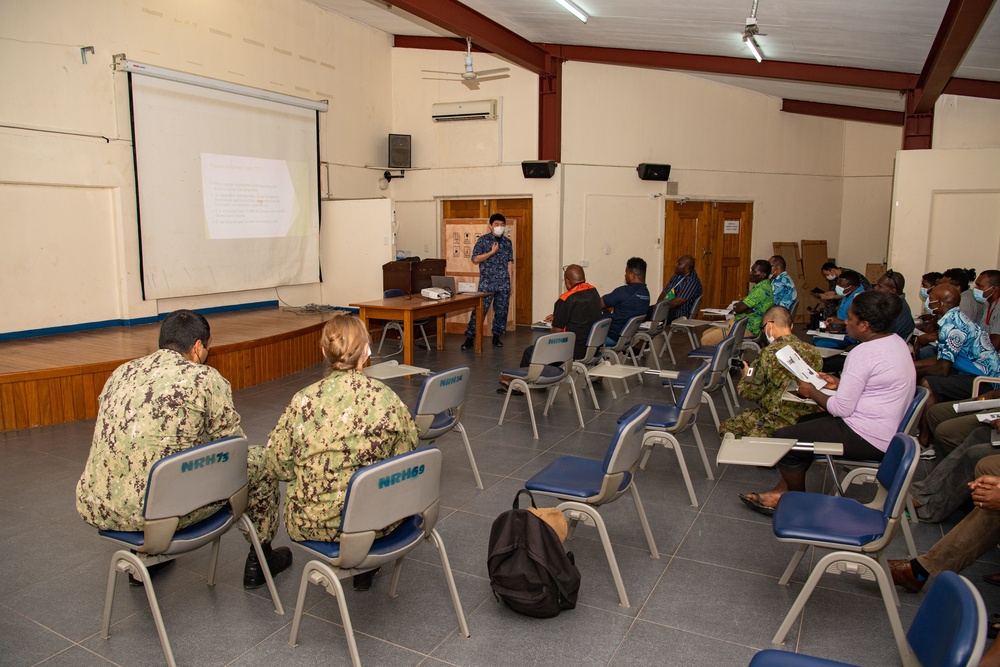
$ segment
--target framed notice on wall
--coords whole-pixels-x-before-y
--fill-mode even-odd
[[[732,220],[724,220],[723,231],[724,234],[733,234],[738,235],[740,232],[740,219],[734,219]]]

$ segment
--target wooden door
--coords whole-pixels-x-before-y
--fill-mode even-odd
[[[750,255],[752,235],[752,203],[699,201],[680,203],[667,200],[665,208],[664,253],[664,281],[668,280],[678,257],[687,253],[695,258],[695,267],[705,288],[701,307],[721,308],[747,293],[749,268],[753,261]]]
[[[510,309],[508,316],[508,329],[512,329],[518,324],[529,326],[532,322],[532,258],[533,254],[532,237],[532,199],[500,199],[446,200],[442,201],[442,255],[449,260],[449,275],[451,275],[451,256],[454,252],[453,239],[445,234],[446,224],[470,223],[479,231],[471,238],[472,245],[479,236],[488,232],[488,218],[495,213],[501,213],[506,217],[515,256]],[[462,333],[456,323],[448,323],[448,333]],[[478,281],[478,269],[473,267],[476,281]],[[467,267],[462,266],[461,272],[467,272]],[[464,241],[464,235],[459,239]],[[455,275],[460,280],[461,276]]]

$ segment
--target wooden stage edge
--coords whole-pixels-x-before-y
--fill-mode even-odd
[[[97,398],[111,373],[123,363],[153,352],[157,347],[159,323],[132,327],[118,327],[0,343],[3,354],[0,363],[0,433],[97,417]],[[214,367],[231,383],[234,391],[271,381],[322,362],[319,342],[322,326],[333,312],[300,314],[275,308],[208,315],[213,339],[207,364]],[[62,365],[71,359],[74,365]]]

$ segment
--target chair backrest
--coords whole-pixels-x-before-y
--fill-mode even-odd
[[[176,520],[198,509],[220,501],[230,501],[234,520],[239,518],[246,509],[248,496],[247,460],[248,446],[245,437],[231,436],[166,456],[155,462],[149,472],[143,511],[145,522],[144,552],[152,554],[162,553],[172,539],[178,524]]]
[[[908,488],[919,462],[919,447],[914,437],[898,432],[892,439],[879,467],[876,476],[877,481],[886,493],[882,510],[884,517],[888,521],[900,515],[905,505],[907,496],[905,492]]]
[[[791,304],[788,310],[789,310],[791,321],[794,327],[795,319],[796,321],[797,312],[799,305],[799,299],[795,299]]]
[[[709,368],[711,375],[706,382],[706,391],[713,391],[725,383],[727,373],[728,373],[733,355],[733,349],[736,345],[736,340],[734,336],[727,336],[718,344],[709,364]]]
[[[618,339],[611,351],[621,352],[631,346],[633,338],[638,331],[640,326],[645,320],[645,315],[639,315],[628,320],[621,331]]]
[[[664,330],[666,320],[669,314],[669,302],[664,300],[657,302],[649,319],[650,325],[646,332],[651,338]]]
[[[340,568],[352,567],[364,559],[375,537],[375,532],[403,519],[418,515],[423,517],[421,527],[426,535],[433,529],[438,517],[442,460],[441,451],[435,447],[423,448],[389,458],[356,471],[348,482],[341,518],[340,551]]]
[[[934,665],[938,667],[961,667],[977,665],[984,649],[986,638],[986,613],[982,598],[970,582],[960,575],[950,571],[946,571],[937,575],[919,608],[907,633],[907,639],[911,649],[921,665]]]
[[[601,356],[612,321],[610,317],[605,317],[598,320],[592,324],[586,343],[587,347],[586,353],[580,361],[586,365],[591,363]]]
[[[383,292],[383,298],[389,298],[396,297],[404,295],[404,291],[400,289],[390,289]]]
[[[710,370],[710,364],[704,362],[700,367],[693,372],[690,379],[684,388],[675,405],[681,410],[681,415],[677,421],[678,426],[686,426],[692,412],[696,412],[701,404],[701,398],[705,385],[706,377]]]
[[[460,413],[466,397],[466,393],[471,372],[469,367],[462,366],[432,374],[424,380],[415,411],[415,420],[421,434],[427,433],[436,415],[448,411],[457,419],[461,418]]]
[[[692,304],[689,317],[693,319],[697,317],[698,311],[699,313],[701,301],[702,303],[703,294],[701,294],[695,298]]]
[[[618,424],[610,445],[605,455],[602,467],[605,474],[610,475],[625,472],[634,473],[638,465],[642,452],[642,441],[651,407],[647,405],[635,413],[632,417]]]
[[[543,335],[536,339],[529,365],[552,365],[562,363],[567,363],[567,369],[572,364],[575,342],[575,334],[571,332],[556,332]]]
[[[749,323],[749,316],[747,316],[736,320],[729,334],[735,338],[738,345],[742,342],[746,334],[747,327]]]
[[[918,385],[915,390],[915,394],[902,418],[898,432],[910,435],[915,435],[915,431],[919,422],[919,418],[924,406],[929,398],[930,391],[925,387]]]

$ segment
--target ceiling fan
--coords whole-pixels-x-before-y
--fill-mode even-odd
[[[507,67],[497,68],[488,70],[476,71],[473,66],[472,55],[472,42],[471,37],[467,37],[467,49],[465,57],[465,71],[460,73],[434,70],[421,70],[427,73],[434,73],[451,75],[459,78],[440,79],[431,77],[424,77],[428,79],[436,80],[459,81],[465,85],[471,90],[477,90],[479,87],[479,82],[496,80],[510,77],[505,73],[511,70]]]

